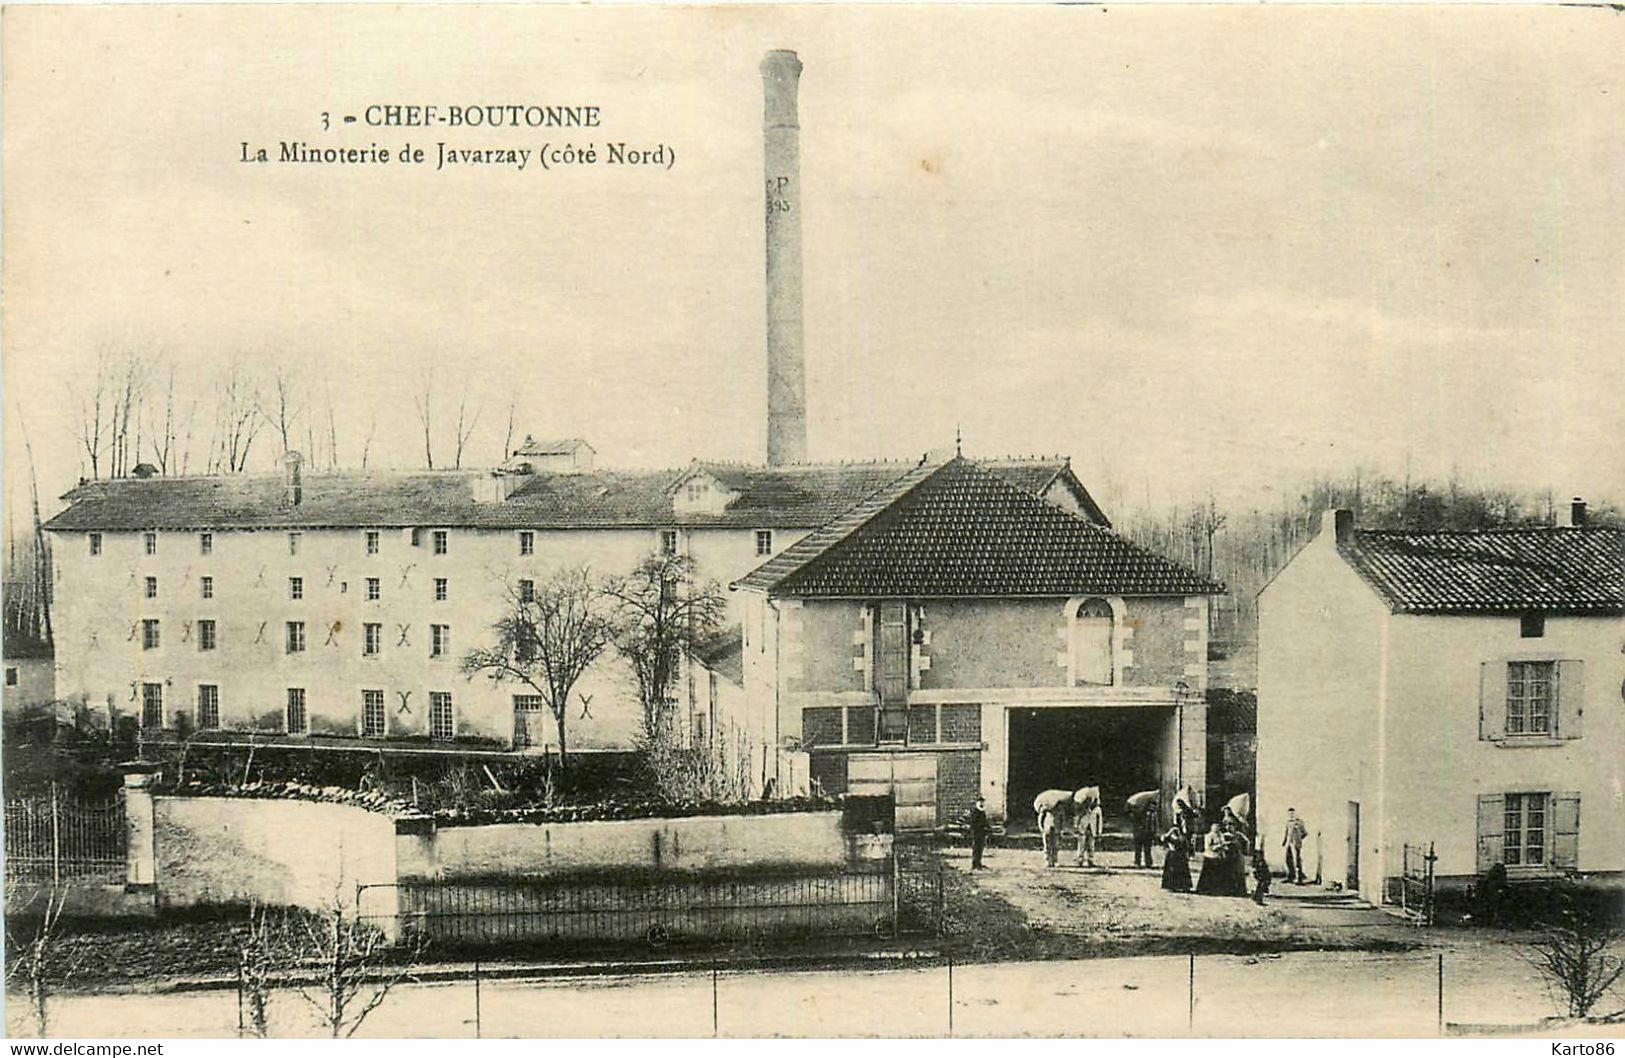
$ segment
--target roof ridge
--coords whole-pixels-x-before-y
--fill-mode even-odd
[[[851,536],[877,516],[949,465],[962,460],[960,456],[934,465],[924,459],[898,478],[877,489],[825,525],[813,531],[780,554],[730,584],[731,589],[756,579],[769,582],[763,587],[772,587],[799,573],[819,557]],[[776,564],[790,566],[782,572],[769,574],[763,571]]]
[[[1607,531],[1625,532],[1625,527],[1606,525],[1561,526],[1557,525],[1532,525],[1528,526],[1502,526],[1479,529],[1400,529],[1355,527],[1356,536],[1370,535],[1393,536],[1444,536],[1477,537],[1526,533],[1547,533],[1572,531],[1587,532]]]

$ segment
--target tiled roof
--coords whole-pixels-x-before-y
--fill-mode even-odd
[[[743,635],[741,626],[735,626],[704,643],[698,645],[694,652],[696,658],[707,668],[738,686],[744,686],[743,653]]]
[[[177,530],[219,528],[340,527],[602,528],[607,527],[716,526],[746,528],[808,528],[824,524],[914,468],[910,462],[764,467],[701,463],[740,494],[722,514],[674,514],[669,488],[693,469],[531,475],[503,502],[475,502],[475,488],[484,471],[387,471],[304,474],[300,505],[286,504],[281,474],[159,478],[94,481],[67,493],[68,508],[46,523],[49,530]],[[988,465],[1024,489],[1038,490],[1069,471],[1064,460],[998,460]]]
[[[552,439],[537,441],[528,436],[514,454],[520,456],[570,455],[583,448],[592,450],[592,446],[584,440],[572,438],[568,439]]]
[[[1105,595],[1197,595],[1222,593],[1222,587],[1197,573],[1134,544],[1106,528],[1053,506],[975,463],[958,457],[940,465],[923,465],[741,579],[734,586],[792,597],[905,597],[910,598]]]
[[[3,635],[3,653],[6,658],[53,658],[54,650],[52,645],[24,631],[5,628]]]
[[[1440,613],[1513,613],[1533,611],[1560,613],[1625,613],[1625,530],[1608,527],[1540,528],[1470,532],[1419,532],[1356,530],[1352,543],[1340,545],[1339,551],[1395,612]]]

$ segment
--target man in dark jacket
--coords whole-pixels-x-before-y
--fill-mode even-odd
[[[985,869],[982,860],[986,838],[990,831],[990,825],[985,809],[985,800],[978,797],[969,815],[969,827],[972,849],[972,869]]]

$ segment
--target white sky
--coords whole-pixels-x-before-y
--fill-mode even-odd
[[[414,465],[420,456],[411,393],[432,361],[445,421],[466,378],[485,404],[471,464],[495,460],[510,392],[519,398],[519,433],[589,438],[604,465],[678,465],[693,457],[760,460],[764,433],[760,55],[773,46],[800,52],[810,457],[818,460],[915,455],[964,431],[968,454],[1069,453],[1086,485],[1137,500],[1205,494],[1261,503],[1309,473],[1364,465],[1600,497],[1625,493],[1625,17],[1605,9],[1139,8],[786,9],[283,8],[9,8],[4,15],[5,451],[9,490],[20,482],[19,408],[33,436],[46,493],[62,492],[79,472],[68,387],[104,350],[169,355],[201,383],[231,357],[282,358],[341,400],[340,454],[350,462],[375,411],[374,464]],[[466,171],[241,165],[238,142],[538,147],[552,132],[319,128],[320,112],[355,112],[372,102],[595,103],[605,124],[585,139],[675,146],[674,170]]]

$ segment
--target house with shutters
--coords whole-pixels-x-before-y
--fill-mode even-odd
[[[1359,530],[1348,511],[1327,511],[1321,530],[1259,595],[1258,812],[1264,847],[1278,868],[1284,868],[1279,836],[1290,806],[1308,823],[1305,862],[1322,876],[1379,901],[1401,872],[1404,846],[1434,847],[1438,879],[1460,885],[1501,862],[1513,880],[1570,875],[1620,877],[1625,859],[1625,529],[1585,526],[1584,505],[1576,501],[1564,526],[1476,532],[1414,532]]]
[[[921,464],[840,517],[794,544],[733,584],[745,598],[741,648],[746,706],[772,725],[772,779],[787,792],[815,782],[825,793],[892,793],[901,827],[934,827],[959,818],[983,795],[990,815],[1015,827],[1032,822],[1032,798],[1046,788],[1100,785],[1109,809],[1140,789],[1161,789],[1167,803],[1185,783],[1204,790],[1208,603],[1219,584],[1128,541],[1088,514],[1061,509],[983,465],[957,456]]]

